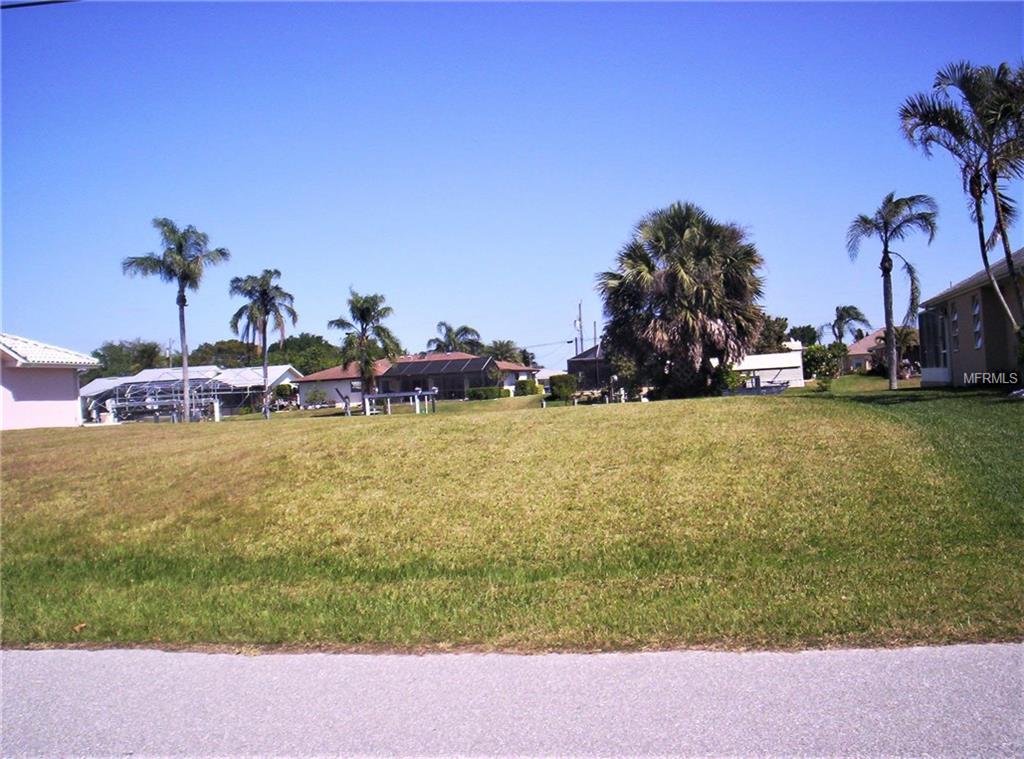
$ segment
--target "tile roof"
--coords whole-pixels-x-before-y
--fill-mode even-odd
[[[351,362],[345,365],[333,367],[309,374],[296,380],[298,382],[331,381],[350,379],[359,379],[361,375],[357,363]],[[386,359],[379,359],[374,366],[374,376],[382,376],[391,366],[391,362]]]
[[[95,358],[88,355],[26,338],[0,332],[0,349],[12,357],[19,366],[64,366],[76,368],[85,368],[99,366],[99,361]]]
[[[989,284],[988,276],[984,269],[981,270],[932,297],[922,301],[922,306],[927,307],[969,290],[984,286]],[[1008,276],[1008,267],[1004,255],[990,254],[991,271],[994,277],[998,280]],[[1012,254],[1012,260],[1019,276],[1024,268],[1024,247]]]
[[[881,328],[875,330],[867,335],[863,338],[852,343],[848,348],[848,355],[868,355],[871,349],[876,347],[879,336],[884,338],[885,330]]]
[[[496,364],[499,370],[506,371],[529,372],[537,372],[538,368],[527,366],[519,363],[497,360]]]

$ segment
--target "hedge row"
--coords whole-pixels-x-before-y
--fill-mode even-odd
[[[499,387],[481,387],[477,388],[470,388],[467,392],[467,400],[485,400],[501,398],[510,396],[510,392],[507,388]]]

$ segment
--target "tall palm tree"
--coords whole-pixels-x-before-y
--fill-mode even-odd
[[[928,233],[928,244],[932,242],[936,232],[937,205],[929,195],[919,195],[897,198],[890,192],[884,199],[880,207],[870,216],[861,214],[852,221],[847,232],[847,247],[851,260],[856,260],[861,242],[868,237],[878,237],[882,243],[882,254],[880,264],[883,282],[883,296],[885,315],[885,341],[889,367],[889,389],[895,391],[898,387],[896,344],[894,330],[892,281],[893,257],[899,258],[910,283],[910,294],[907,312],[903,321],[905,327],[914,321],[919,306],[920,290],[916,270],[903,256],[892,249],[892,242],[904,239],[914,231]]]
[[[285,336],[285,320],[289,318],[293,326],[297,323],[298,315],[293,306],[294,297],[275,282],[282,276],[278,269],[265,269],[261,274],[232,278],[228,293],[246,298],[248,302],[237,310],[231,318],[229,324],[234,334],[239,334],[239,327],[244,322],[241,338],[244,343],[254,343],[259,339],[261,348],[263,383],[262,412],[265,419],[270,419],[270,392],[268,376],[268,330],[272,328],[279,333],[279,343],[283,348]]]
[[[494,340],[482,349],[483,354],[491,357],[497,360],[516,362],[522,360],[522,352],[514,342],[510,340]]]
[[[455,327],[444,321],[440,321],[437,325],[438,338],[432,338],[427,341],[427,349],[431,351],[446,352],[459,352],[478,353],[482,346],[479,332],[475,329],[466,325]]]
[[[161,254],[151,253],[140,256],[127,257],[122,262],[123,273],[132,276],[157,276],[163,281],[176,283],[182,365],[183,395],[183,415],[186,422],[191,418],[185,311],[187,304],[186,290],[196,291],[199,287],[205,268],[230,260],[230,252],[225,248],[210,249],[208,236],[190,225],[181,230],[171,219],[159,217],[153,220],[153,226],[159,231],[163,248]]]
[[[834,320],[822,326],[820,330],[822,334],[827,330],[831,330],[835,342],[841,342],[848,333],[852,339],[856,339],[856,331],[858,326],[868,329],[872,329],[868,319],[858,307],[851,305],[836,306]]]
[[[711,392],[716,374],[715,359],[722,368],[742,359],[755,345],[765,317],[757,301],[762,295],[762,280],[757,271],[763,261],[741,227],[719,223],[696,205],[678,203],[645,216],[638,224],[633,238],[618,253],[616,269],[599,274],[597,280],[608,321],[604,335],[610,356],[644,383],[656,385],[669,396]]]
[[[374,367],[376,361],[384,358],[391,359],[401,354],[402,349],[398,340],[388,328],[382,324],[383,320],[392,315],[393,309],[385,304],[385,297],[379,294],[361,295],[351,289],[348,304],[350,320],[342,316],[328,322],[328,327],[349,330],[342,344],[342,361],[346,363],[354,362],[358,364],[364,394],[376,391],[376,382]]]
[[[970,216],[976,224],[979,248],[984,268],[995,293],[1014,330],[1020,336],[1021,325],[1006,301],[991,270],[988,253],[997,240],[1001,240],[1020,313],[1024,314],[1024,300],[1012,257],[1006,229],[1016,216],[1016,209],[1011,200],[1000,188],[1000,182],[1024,176],[1024,136],[1020,117],[1024,109],[1024,67],[1015,73],[1007,65],[975,67],[965,61],[942,68],[936,76],[932,92],[914,95],[905,101],[899,112],[902,130],[909,141],[930,157],[935,146],[945,149],[958,163],[964,192],[968,195]],[[992,199],[996,222],[992,237],[985,233],[984,206],[986,196]]]

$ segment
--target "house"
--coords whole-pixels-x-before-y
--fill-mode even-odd
[[[567,373],[576,377],[578,390],[596,390],[608,386],[612,371],[605,352],[602,345],[599,343],[567,360]]]
[[[354,407],[362,402],[362,381],[358,365],[354,362],[346,365],[333,367],[306,375],[296,381],[299,391],[299,403],[303,406],[311,405],[310,394],[317,390],[322,394],[324,402],[334,405],[341,403],[347,398]],[[392,365],[387,359],[375,361],[374,368],[374,375],[379,378]]]
[[[985,270],[981,270],[938,294],[923,301],[918,318],[921,354],[922,386],[964,386],[978,383],[1009,384],[1020,383],[1018,359],[1018,340]],[[1006,301],[1018,322],[1022,320],[1004,257],[992,262],[991,270]],[[1019,276],[1024,272],[1024,247],[1011,256]],[[978,376],[983,374],[989,375],[982,379]]]
[[[884,341],[885,329],[877,329],[864,337],[850,344],[844,363],[843,372],[869,371],[872,367],[874,358],[872,351],[878,344],[879,339]]]
[[[796,387],[804,387],[802,352],[802,345],[797,341],[785,343],[788,350],[783,352],[749,355],[733,366],[733,370],[745,376],[747,387],[760,389]]]
[[[377,379],[377,391],[383,393],[412,392],[418,388],[424,390],[437,388],[439,398],[456,399],[466,398],[469,388],[499,386],[509,389],[514,395],[517,380],[533,378],[539,369],[520,364],[459,352],[425,353],[400,356],[393,361],[383,360],[375,361],[374,374]],[[317,388],[325,393],[327,402],[340,403],[347,398],[351,404],[356,405],[362,402],[363,387],[358,368],[354,363],[328,369],[305,376],[299,382],[301,405],[308,405],[309,393]]]
[[[80,393],[86,416],[95,419],[103,412],[113,413],[118,420],[137,419],[153,416],[169,415],[180,410],[182,403],[183,380],[181,367],[148,368],[130,376],[97,378],[80,389]],[[263,388],[262,367],[221,368],[215,365],[189,366],[190,401],[197,414],[232,415],[247,407],[260,405]],[[268,366],[268,384],[271,389],[283,384],[293,384],[303,375],[291,365]],[[218,407],[215,413],[212,409],[214,402]]]
[[[0,408],[0,430],[48,427],[69,427],[81,425],[82,419],[79,398],[79,371],[99,365],[98,360],[87,355],[14,335],[0,333],[0,384],[2,388],[2,404]]]

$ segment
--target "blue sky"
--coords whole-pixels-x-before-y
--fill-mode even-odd
[[[899,134],[896,112],[904,97],[929,86],[937,68],[963,57],[978,63],[1019,62],[1022,54],[1022,4],[1010,4],[392,4],[84,3],[3,12],[3,330],[87,351],[108,339],[178,337],[173,288],[156,280],[129,280],[120,274],[120,259],[158,248],[150,220],[159,215],[196,225],[234,253],[230,264],[209,271],[188,312],[191,346],[229,336],[229,278],[278,267],[301,315],[298,330],[329,334],[325,323],[343,312],[349,288],[385,294],[396,312],[390,323],[408,349],[421,349],[439,319],[477,327],[486,339],[507,338],[528,346],[570,338],[578,300],[588,325],[601,314],[593,283],[645,212],[683,199],[747,228],[765,259],[766,309],[797,324],[825,322],[837,304],[853,303],[881,323],[881,282],[873,245],[852,265],[844,252],[844,232],[853,215],[874,210],[886,192],[931,194],[940,202],[940,235],[929,249],[921,239],[903,247],[920,269],[926,295],[980,268],[974,235],[951,158],[923,158]],[[561,366],[569,350],[558,346],[535,349],[543,364]]]

